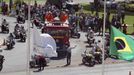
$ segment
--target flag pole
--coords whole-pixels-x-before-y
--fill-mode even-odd
[[[28,38],[27,43],[28,41],[27,45],[28,43],[27,47],[28,45],[27,50],[27,70],[26,75],[30,75],[30,69],[29,65],[30,59],[30,4],[31,0],[28,0],[28,25],[27,23],[28,31]]]
[[[104,70],[105,72],[104,68],[105,70],[105,63],[104,59],[105,51],[104,53],[105,49],[105,31],[106,19],[106,0],[104,0],[104,13],[103,26],[103,36],[102,40],[103,44],[102,55],[102,75],[104,75]]]

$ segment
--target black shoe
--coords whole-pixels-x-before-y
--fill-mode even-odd
[[[41,67],[40,69],[37,70],[40,71],[41,71]]]

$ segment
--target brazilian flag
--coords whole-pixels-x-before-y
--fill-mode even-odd
[[[116,56],[120,59],[121,59],[125,60],[130,61],[134,59],[134,40],[130,37],[127,35],[126,35],[117,29],[115,27],[111,26],[111,30],[110,41],[110,52],[109,50],[110,55],[115,56]]]

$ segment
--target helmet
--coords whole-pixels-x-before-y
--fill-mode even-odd
[[[88,30],[92,29],[90,28],[92,27],[88,27]]]
[[[91,34],[93,31],[94,30],[90,30]]]

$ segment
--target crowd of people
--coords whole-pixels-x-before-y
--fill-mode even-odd
[[[51,13],[53,16],[53,18],[58,17],[59,17],[62,12],[64,11],[68,15],[69,25],[73,25],[75,24],[79,27],[81,31],[87,31],[87,28],[90,27],[96,32],[101,32],[103,29],[103,24],[104,14],[100,15],[99,16],[99,11],[96,10],[96,13],[94,14],[81,12],[76,14],[74,9],[70,10],[63,8],[65,9],[60,9],[55,5],[48,3],[47,3],[43,5],[37,4],[36,0],[35,3],[35,4],[31,6],[31,18],[33,19],[37,19],[42,22],[46,21],[45,20],[45,16],[47,13]],[[127,31],[125,30],[126,28],[122,26],[125,25],[124,18],[125,20],[125,8],[123,7],[126,7],[119,4],[117,7],[117,10],[115,14],[113,14],[111,21],[110,19],[111,13],[109,9],[107,9],[106,18],[106,29],[110,29],[110,25],[114,25],[114,26],[123,30],[124,31]],[[12,7],[11,11],[17,14],[14,14],[20,16],[25,16],[25,19],[29,18],[28,17],[28,5],[24,2],[20,3],[16,3],[14,6],[14,10]],[[8,5],[4,2],[3,2],[1,7],[2,9],[2,10],[4,16],[7,12],[8,14],[8,10],[5,9],[8,9]],[[128,32],[124,32],[126,33]]]

